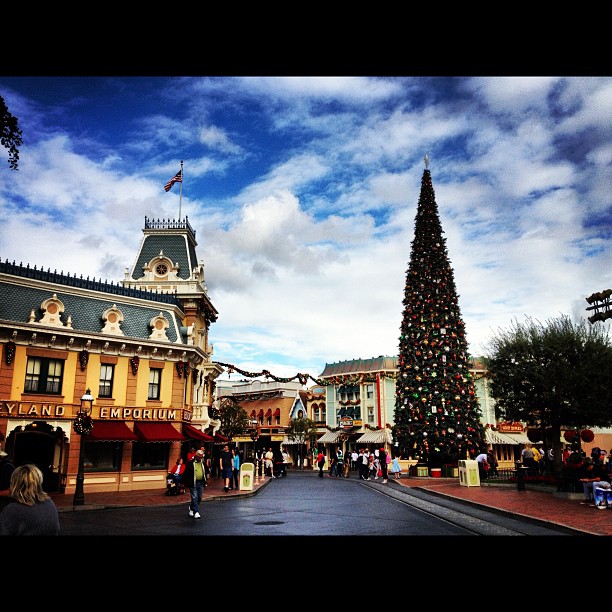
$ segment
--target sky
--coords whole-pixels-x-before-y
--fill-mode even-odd
[[[529,319],[543,323],[567,314],[576,322],[588,317],[586,296],[612,287],[612,77],[479,76],[346,76],[0,76],[0,93],[23,133],[18,172],[9,169],[7,149],[0,147],[0,259],[117,283],[134,264],[145,220],[187,218],[196,232],[198,258],[204,262],[207,292],[219,315],[209,334],[214,359],[252,373],[268,370],[277,377],[319,376],[328,363],[398,354],[403,297],[426,153],[471,356],[489,355],[491,337]],[[163,186],[182,166],[185,180],[166,193]]]

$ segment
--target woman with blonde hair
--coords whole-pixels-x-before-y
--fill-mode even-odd
[[[10,502],[0,511],[0,535],[59,535],[60,527],[58,511],[53,501],[43,489],[43,474],[37,466],[32,464],[25,464],[16,468],[11,476],[10,485]]]

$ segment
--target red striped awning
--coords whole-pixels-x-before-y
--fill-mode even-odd
[[[137,441],[140,439],[129,428],[123,421],[108,421],[94,420],[93,427],[87,437],[87,441]]]
[[[183,435],[190,439],[195,440],[207,442],[213,442],[214,438],[202,431],[188,424],[183,424]]]
[[[273,415],[275,417],[280,417],[281,411],[280,413],[280,408],[276,408],[276,409]]]
[[[134,432],[137,434],[141,441],[148,442],[161,442],[182,441],[186,439],[178,430],[174,428],[172,424],[168,422],[148,422],[144,423],[136,422]]]

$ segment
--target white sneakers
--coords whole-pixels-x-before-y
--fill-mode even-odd
[[[201,518],[201,516],[199,512],[197,512],[194,514],[194,518],[197,519]]]
[[[189,516],[192,517],[194,516],[194,513],[190,508],[189,512]]]

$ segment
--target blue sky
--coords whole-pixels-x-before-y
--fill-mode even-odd
[[[172,219],[187,216],[196,233],[198,257],[205,262],[206,286],[220,316],[209,332],[215,359],[254,373],[266,369],[278,376],[320,375],[326,363],[397,354],[403,295],[426,152],[429,156],[433,185],[457,287],[471,356],[485,355],[492,334],[528,317],[542,322],[565,314],[577,321],[589,315],[585,296],[612,287],[610,238],[612,233],[612,79],[608,77],[280,77],[0,76],[0,92],[23,132],[18,172],[10,171],[5,148],[0,150],[1,259],[117,282],[133,264],[141,240],[144,218]],[[179,183],[166,193],[163,188],[184,160],[183,198],[179,205]]]

